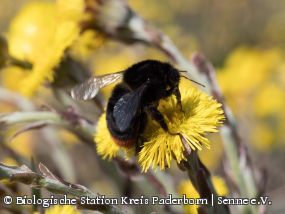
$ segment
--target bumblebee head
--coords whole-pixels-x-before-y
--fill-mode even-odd
[[[167,85],[169,85],[171,87],[178,86],[180,79],[180,75],[177,69],[176,69],[169,64],[168,63],[167,72]]]

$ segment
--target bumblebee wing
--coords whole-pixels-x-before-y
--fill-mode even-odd
[[[94,77],[88,79],[82,83],[74,87],[71,91],[71,95],[73,99],[80,100],[86,100],[94,98],[98,93],[100,89],[114,82],[123,77],[123,72],[116,72],[118,73],[114,73],[100,76]]]
[[[141,102],[142,94],[145,88],[145,85],[144,85],[133,91],[122,96],[117,102],[114,107],[113,114],[113,115],[116,125],[121,132],[123,132],[127,130],[134,125],[132,122],[139,113],[140,115],[141,109]]]

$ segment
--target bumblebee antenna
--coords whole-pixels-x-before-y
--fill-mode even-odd
[[[204,87],[206,86],[198,82],[187,77],[188,76],[181,75],[181,77],[183,77],[189,80],[190,81],[195,83],[203,87]],[[186,73],[188,71],[179,71],[182,73]]]

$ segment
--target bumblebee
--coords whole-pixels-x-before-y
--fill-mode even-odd
[[[181,97],[179,89],[179,84],[182,71],[178,70],[168,63],[155,60],[146,60],[135,64],[123,71],[91,78],[79,85],[73,88],[71,94],[74,99],[81,99],[86,100],[94,98],[100,89],[120,79],[122,79],[121,83],[117,84],[113,90],[111,96],[108,101],[106,113],[107,126],[110,133],[115,142],[120,146],[128,148],[136,144],[140,136],[145,129],[147,122],[147,115],[148,115],[159,123],[163,129],[171,134],[176,134],[170,132],[162,114],[157,108],[160,100],[175,94],[177,102],[183,112],[181,101]]]

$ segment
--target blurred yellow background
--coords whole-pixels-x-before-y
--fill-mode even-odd
[[[158,27],[164,32],[169,35],[181,51],[190,58],[191,54],[195,51],[203,52],[217,69],[219,82],[226,100],[236,115],[242,137],[247,144],[255,162],[258,166],[267,168],[270,177],[268,189],[270,194],[277,200],[281,193],[277,191],[278,188],[285,191],[285,174],[282,169],[285,159],[285,62],[285,1],[255,0],[182,0],[178,1],[166,0],[130,0],[129,4],[142,16]],[[86,35],[81,42],[88,42],[95,47],[96,51],[88,52],[75,45],[73,54],[79,60],[85,60],[95,74],[109,73],[123,69],[137,61],[148,58],[153,58],[167,60],[159,51],[140,45],[126,46],[113,41],[103,41],[100,37],[95,43]],[[53,16],[48,7],[44,8],[38,15],[34,9],[30,9],[18,23],[13,19],[25,4],[32,2],[28,0],[1,0],[0,23],[0,33],[6,35],[17,35],[14,39],[16,48],[19,46],[32,49],[36,42],[40,47],[40,42],[33,38],[30,42],[18,32],[29,27],[29,24],[41,26],[41,30],[45,30],[48,37],[48,29],[53,27]],[[212,136],[213,149],[209,151],[203,151],[202,158],[213,171],[220,169],[223,157],[222,146],[218,137]],[[23,77],[23,73],[14,68],[0,70],[1,84],[13,90],[17,89],[15,79]],[[17,142],[26,143],[21,151],[14,141],[11,146],[17,152],[21,153],[25,156],[31,151],[33,134],[27,134],[17,137]],[[4,112],[14,110],[6,104],[0,104],[0,110]],[[111,87],[104,89],[105,96],[109,95]],[[62,133],[62,139],[69,139],[73,138]],[[41,16],[44,12],[46,16]],[[46,22],[46,26],[41,24]]]

